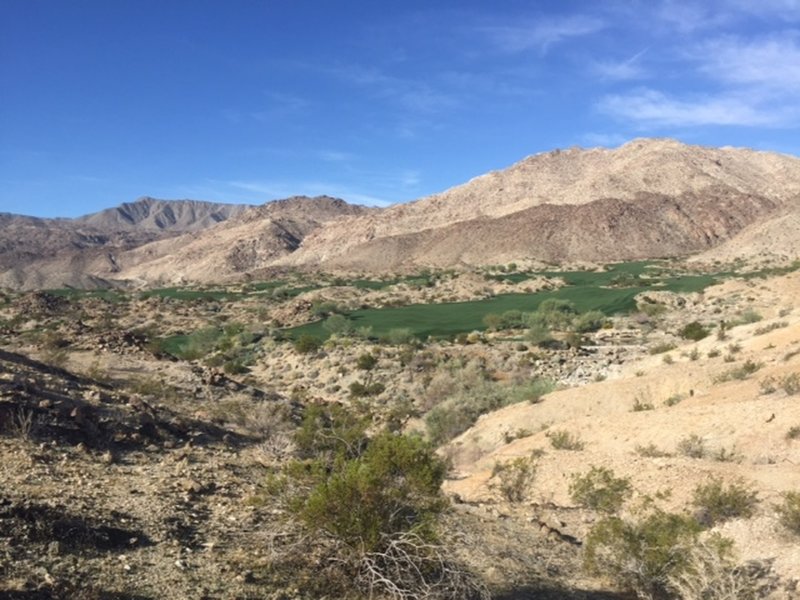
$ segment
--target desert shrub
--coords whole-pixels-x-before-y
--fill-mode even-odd
[[[535,379],[518,385],[505,385],[472,376],[454,385],[453,393],[429,411],[425,418],[426,425],[430,439],[437,444],[441,444],[459,435],[471,427],[481,415],[511,404],[524,401],[536,402],[544,394],[552,390],[552,383],[546,380]],[[472,380],[471,384],[465,385],[468,380]]]
[[[349,385],[350,396],[354,398],[371,397],[379,395],[385,390],[385,385],[379,382],[369,383],[364,383],[356,381]]]
[[[680,440],[677,445],[677,449],[678,453],[691,458],[699,459],[703,458],[707,455],[707,451],[704,439],[696,434],[690,434],[690,435]]]
[[[293,344],[294,349],[299,353],[306,354],[316,352],[322,345],[319,339],[309,334],[303,334],[297,338]]]
[[[311,315],[316,317],[325,318],[335,314],[339,314],[343,312],[342,308],[336,303],[332,301],[316,301],[312,303],[311,310]]]
[[[284,466],[282,476],[272,478],[265,487],[270,495],[288,499],[284,504],[304,530],[301,552],[278,561],[273,568],[279,578],[291,575],[291,582],[315,597],[361,597],[367,595],[401,599],[420,598],[487,598],[485,588],[453,559],[446,546],[439,541],[438,520],[448,503],[440,490],[446,471],[446,465],[422,438],[383,432],[361,444],[356,451],[340,454],[336,460],[295,461]],[[328,450],[328,438],[316,437],[323,447],[311,446],[311,455],[324,456]]]
[[[551,330],[545,325],[540,323],[536,323],[530,325],[525,335],[525,338],[529,343],[537,345],[543,345],[553,340]]]
[[[697,341],[701,340],[708,336],[710,332],[707,328],[697,321],[693,321],[684,326],[680,331],[679,334],[682,338]]]
[[[645,457],[654,458],[667,457],[671,456],[671,454],[658,448],[655,444],[651,443],[647,446],[637,445],[635,450],[638,455]]]
[[[738,367],[730,369],[720,374],[714,379],[715,383],[721,383],[734,380],[742,380],[746,379],[761,368],[762,364],[748,359],[747,361]]]
[[[709,524],[713,524],[739,517],[748,517],[753,516],[757,502],[757,495],[754,490],[744,485],[742,481],[733,482],[726,486],[720,478],[714,478],[708,483],[699,485],[694,490],[692,503],[704,516]]]
[[[659,316],[666,312],[668,309],[665,304],[661,303],[641,302],[643,303],[637,305],[638,310],[643,313],[649,317],[654,318]]]
[[[594,310],[582,314],[575,318],[573,324],[574,330],[580,333],[585,333],[597,331],[603,327],[607,320],[605,314],[600,311]]]
[[[608,517],[598,522],[591,530],[586,540],[584,557],[586,569],[592,574],[607,576],[622,588],[636,593],[639,598],[652,599],[669,597],[669,581],[688,569],[690,549],[697,543],[700,528],[694,520],[687,516],[656,510],[636,520],[627,520],[617,517]]]
[[[323,328],[330,333],[334,335],[345,336],[351,335],[354,331],[354,326],[352,321],[345,316],[340,314],[333,314],[324,321]]]
[[[383,536],[405,531],[413,531],[430,540],[434,539],[433,521],[447,504],[440,491],[447,467],[433,452],[431,447],[419,437],[401,436],[385,433],[370,441],[362,453],[338,465],[311,489],[308,495],[296,506],[297,515],[309,528],[322,531],[351,547],[372,551],[377,550]]]
[[[790,427],[785,436],[787,440],[796,440],[800,439],[800,425]]]
[[[201,358],[209,354],[215,350],[219,340],[225,333],[216,327],[208,327],[199,330],[189,335],[176,353],[178,357],[187,360],[193,360]]]
[[[648,400],[644,399],[642,396],[637,394],[631,409],[632,412],[638,412],[645,411],[654,410],[655,407],[653,403]]]
[[[677,393],[670,395],[664,402],[664,405],[669,407],[674,406],[681,402],[684,398],[683,394]]]
[[[564,430],[553,430],[555,431],[550,431],[545,434],[550,441],[551,445],[554,449],[576,451],[583,450],[585,446],[584,442],[576,435]]]
[[[653,355],[668,352],[676,348],[675,344],[668,342],[664,342],[652,346],[649,350],[649,354]]]
[[[569,489],[572,500],[578,504],[594,510],[606,513],[617,513],[631,493],[630,479],[615,477],[612,470],[602,467],[592,466],[588,472],[582,475],[574,474]]]
[[[305,409],[301,423],[294,436],[294,442],[297,448],[298,456],[303,459],[322,459],[330,464],[336,461],[355,457],[361,453],[367,442],[366,431],[370,421],[367,416],[335,404],[326,405],[318,404],[310,404]]]
[[[391,328],[385,335],[380,337],[382,342],[391,345],[398,345],[411,344],[415,339],[412,331],[408,328]]]
[[[787,395],[794,395],[800,392],[800,373],[793,373],[783,377],[780,381],[780,385],[783,389]]]
[[[768,333],[777,329],[784,328],[788,326],[788,322],[784,321],[777,321],[769,324],[755,329],[754,335],[762,335]]]
[[[754,310],[752,309],[746,309],[740,313],[738,317],[732,324],[732,326],[735,326],[753,323],[763,320],[763,316]]]
[[[800,491],[791,491],[783,494],[783,503],[776,507],[781,522],[788,530],[797,535],[800,535]]]
[[[493,469],[492,475],[492,479],[497,478],[499,483],[491,484],[500,491],[504,498],[510,502],[515,503],[521,502],[525,499],[529,488],[535,477],[537,465],[533,457],[518,457],[510,461],[503,463],[496,463]]]
[[[356,366],[359,370],[370,371],[376,366],[378,361],[376,357],[370,353],[366,353],[359,355],[356,361]]]
[[[688,552],[685,568],[668,577],[668,587],[673,597],[683,600],[752,600],[763,597],[756,580],[758,574],[749,569],[743,568],[734,562],[731,555],[731,543],[717,536],[712,536],[709,540],[701,541],[691,547]]]

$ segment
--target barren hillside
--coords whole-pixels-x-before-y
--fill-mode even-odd
[[[509,260],[542,259],[613,260],[687,254],[717,245],[752,223],[760,222],[784,207],[796,208],[800,194],[800,159],[743,149],[689,146],[673,140],[638,139],[613,150],[603,149],[555,151],[529,157],[505,170],[492,172],[440,194],[324,228],[309,236],[299,251],[279,262],[289,265],[328,265],[372,269],[413,265],[487,264]],[[601,247],[595,247],[595,235],[600,235]]]

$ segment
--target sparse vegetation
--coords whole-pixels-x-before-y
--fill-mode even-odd
[[[536,463],[534,457],[518,457],[510,461],[495,464],[492,473],[492,479],[496,478],[498,482],[492,485],[498,489],[503,497],[508,501],[514,503],[522,502],[526,498],[530,486],[534,481],[536,473]]]
[[[585,445],[583,441],[576,435],[564,430],[555,430],[549,431],[545,434],[550,441],[552,447],[558,450],[579,451],[584,449]]]
[[[669,598],[670,581],[678,577],[689,568],[691,550],[698,542],[700,528],[694,520],[686,516],[655,510],[635,520],[629,520],[616,517],[607,517],[596,524],[589,533],[585,546],[585,564],[590,573],[611,578],[622,589],[634,592],[639,598]],[[720,555],[728,548],[719,547]]]
[[[697,321],[693,321],[684,326],[680,331],[679,334],[682,338],[695,341],[701,340],[708,336],[710,332],[707,328]]]
[[[791,491],[783,493],[783,502],[776,507],[780,520],[781,524],[794,534],[800,536],[800,491]]]
[[[696,434],[690,434],[690,435],[682,439],[678,442],[677,449],[678,453],[689,458],[700,459],[705,458],[707,454],[706,445],[704,439]]]
[[[578,504],[597,511],[610,514],[617,513],[632,492],[629,478],[617,478],[610,469],[592,466],[588,472],[582,475],[574,473],[569,489],[572,500]]]
[[[694,490],[692,503],[695,508],[701,511],[709,524],[714,524],[734,518],[743,517],[749,517],[754,514],[757,503],[757,493],[741,481],[735,481],[726,485],[720,478],[713,478],[710,482],[699,486]]]

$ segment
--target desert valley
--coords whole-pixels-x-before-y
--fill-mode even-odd
[[[0,212],[0,597],[18,599],[525,598],[725,600],[800,598],[800,157],[740,148],[691,146],[669,139],[640,138],[615,148],[565,149],[535,155],[437,194],[384,208],[360,206],[335,197],[291,197],[257,206],[146,198],[82,217],[49,219]]]

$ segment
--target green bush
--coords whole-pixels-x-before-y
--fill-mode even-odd
[[[584,557],[586,569],[592,574],[610,577],[621,588],[637,593],[638,598],[669,598],[669,581],[687,569],[691,549],[697,543],[700,527],[691,517],[656,510],[636,521],[625,520],[618,517],[607,517],[592,528],[586,540]]]
[[[791,491],[783,494],[783,503],[776,508],[779,515],[781,523],[794,534],[800,535],[800,491]]]
[[[335,335],[344,336],[351,335],[354,331],[354,326],[352,321],[345,316],[340,314],[333,314],[324,321],[323,328],[330,333]]]
[[[582,314],[575,318],[573,324],[574,330],[580,333],[585,333],[597,331],[602,328],[607,321],[607,318],[603,312],[594,310]]]
[[[361,370],[367,371],[371,371],[377,364],[378,360],[375,356],[370,353],[366,353],[359,355],[356,361],[356,367]]]
[[[357,381],[351,383],[349,387],[351,397],[355,398],[370,397],[376,396],[385,391],[385,386],[381,383],[377,382],[373,383],[364,383]]]
[[[529,488],[535,477],[536,471],[536,464],[532,457],[519,457],[504,463],[496,463],[493,469],[492,478],[497,478],[500,482],[492,485],[500,491],[504,498],[510,502],[515,503],[522,502],[525,498]]]
[[[572,500],[582,506],[598,511],[608,513],[617,513],[631,493],[631,487],[629,478],[616,478],[612,470],[602,467],[592,466],[588,472],[582,475],[574,474],[569,489]]]
[[[744,485],[742,481],[733,482],[726,486],[720,478],[714,478],[708,483],[697,486],[694,490],[692,504],[703,513],[706,521],[710,524],[714,524],[737,517],[749,517],[754,514],[757,503],[757,494],[754,490]]]
[[[679,334],[682,338],[697,341],[702,340],[710,334],[709,330],[700,323],[696,321],[694,321],[684,326],[680,331]]]
[[[319,339],[309,334],[303,334],[294,342],[293,346],[296,351],[303,354],[308,354],[317,351],[322,345]]]
[[[308,496],[296,505],[297,515],[309,529],[322,531],[352,548],[367,552],[377,549],[385,535],[406,531],[413,531],[431,540],[434,536],[433,522],[447,504],[440,491],[447,467],[434,453],[430,445],[419,437],[401,436],[385,433],[370,441],[362,454],[339,464],[309,491]]]

